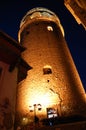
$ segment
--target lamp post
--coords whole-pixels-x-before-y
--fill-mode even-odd
[[[30,106],[29,107],[30,112],[34,112],[34,123],[38,123],[39,119],[37,116],[37,115],[36,111],[39,110],[37,111],[41,111],[42,107],[41,104],[32,104],[34,105]]]

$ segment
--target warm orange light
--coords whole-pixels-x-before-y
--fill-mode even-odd
[[[57,107],[57,106],[61,101],[58,94],[56,93],[52,90],[47,87],[46,88],[46,83],[42,83],[44,82],[42,81],[41,80],[39,84],[37,80],[37,84],[36,81],[32,81],[29,87],[28,86],[28,82],[26,82],[23,86],[24,88],[23,93],[25,93],[25,95],[21,95],[20,100],[21,98],[21,102],[19,106],[21,110],[22,108],[22,112],[27,113],[31,115],[32,114],[33,116],[34,108],[34,104],[40,104],[42,109],[41,110],[39,113],[41,113],[43,115],[47,116],[47,114],[46,109],[50,107]],[[38,110],[38,105],[37,107],[37,112]],[[26,90],[28,91],[25,91]]]
[[[47,26],[48,31],[53,31],[53,27],[51,26]]]
[[[33,92],[31,95],[29,91],[31,90],[29,90],[27,91],[28,95],[29,96],[25,96],[25,102],[27,105],[29,109],[30,104],[32,106],[34,104],[39,104],[39,102],[42,106],[43,107],[48,107],[48,106],[53,104],[57,104],[57,100],[58,96],[57,94],[53,94],[53,93],[48,90],[50,89],[46,89],[40,88],[39,90],[39,88],[35,90],[35,89],[34,87]]]
[[[23,125],[24,125],[28,124],[29,121],[27,117],[23,117],[21,122],[22,124]]]
[[[86,112],[86,107],[85,102],[86,104],[85,92],[79,76],[67,46],[66,42],[64,38],[64,32],[59,20],[54,13],[45,9],[37,8],[32,10],[25,16],[21,22],[19,34],[19,40],[22,44],[27,49],[21,53],[22,57],[26,62],[26,63],[32,67],[32,69],[28,70],[27,75],[25,79],[18,83],[17,106],[17,111],[22,115],[27,115],[29,119],[29,120],[34,121],[34,117],[36,117],[37,115],[38,120],[48,118],[48,110],[54,111],[55,109],[55,115],[53,116],[57,116],[57,115],[61,117],[73,115],[80,114],[84,115]],[[40,109],[38,105],[38,104],[40,104]],[[49,117],[52,116],[53,115],[49,115]]]
[[[40,93],[39,91],[41,90],[38,90],[38,93],[35,93],[35,89],[34,91],[34,95],[29,97],[30,99],[30,101],[28,105],[28,102],[27,102],[28,106],[29,104],[31,105],[35,104],[39,104],[39,102],[42,106],[43,107],[48,107],[50,105],[57,103],[57,95],[52,94],[49,92],[45,92],[45,93],[41,91]],[[27,101],[28,101],[28,99],[26,99]]]

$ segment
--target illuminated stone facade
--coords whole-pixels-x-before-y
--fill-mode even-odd
[[[78,24],[82,24],[86,31],[86,0],[64,0],[64,4],[70,12],[74,17],[78,23]]]
[[[27,77],[23,80],[18,83],[17,98],[17,108],[16,108],[19,115],[22,116],[22,122],[27,124],[28,121],[29,123],[33,122],[35,116],[39,120],[46,118],[48,118],[52,115],[49,115],[48,110],[52,109],[56,111],[57,112],[53,114],[53,116],[63,117],[67,117],[73,115],[80,115],[84,116],[86,112],[86,103],[85,92],[79,76],[75,66],[69,50],[66,42],[64,36],[64,31],[57,16],[52,12],[46,9],[42,8],[36,8],[28,12],[22,20],[20,25],[19,36],[18,34],[20,44],[24,46],[27,49],[21,54],[23,59],[30,65],[32,69],[30,69],[27,73]],[[25,117],[29,117],[27,121]]]

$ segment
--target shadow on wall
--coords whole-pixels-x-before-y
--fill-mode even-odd
[[[0,103],[0,130],[9,130],[13,127],[13,123],[12,110],[11,105],[9,99],[10,98],[5,97]]]

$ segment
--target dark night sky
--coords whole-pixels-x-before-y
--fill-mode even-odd
[[[29,10],[35,7],[44,7],[49,9],[55,13],[56,13],[60,20],[65,32],[65,38],[68,44],[68,46],[70,50],[76,66],[80,76],[85,89],[86,91],[86,58],[85,60],[86,52],[86,32],[84,28],[80,25],[79,26],[73,17],[70,13],[66,8],[63,3],[63,0],[11,0],[13,1],[7,0],[1,0],[0,3],[0,29],[12,37],[17,40],[17,36],[19,28],[19,25],[22,18],[27,12]]]

